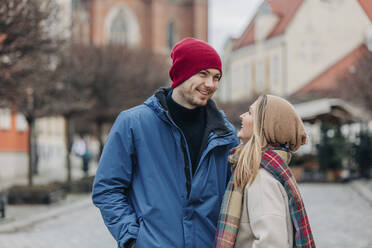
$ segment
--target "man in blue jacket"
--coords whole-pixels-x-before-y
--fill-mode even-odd
[[[235,130],[222,113],[216,107],[215,103],[210,99],[217,89],[222,74],[220,57],[212,47],[203,41],[191,38],[186,38],[175,45],[171,54],[173,63],[169,73],[172,83],[171,88],[159,90],[141,105],[122,112],[117,118],[111,130],[103,150],[93,188],[93,202],[100,210],[105,223],[120,247],[153,248],[212,248],[222,198],[230,175],[230,168],[227,161],[229,150],[239,143]]]

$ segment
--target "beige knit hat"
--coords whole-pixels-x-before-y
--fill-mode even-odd
[[[271,95],[267,95],[267,101],[265,114],[264,121],[264,134],[266,139],[269,144],[276,144],[274,143],[284,144],[289,143],[289,149],[294,152],[298,150],[300,146],[308,142],[308,138],[302,121],[296,112],[294,108],[289,102],[284,99],[280,97]]]

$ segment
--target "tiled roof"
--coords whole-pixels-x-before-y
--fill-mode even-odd
[[[308,83],[303,87],[298,90],[294,95],[299,95],[312,93],[317,92],[322,92],[337,91],[339,88],[339,79],[348,72],[352,69],[352,66],[356,65],[359,58],[364,54],[369,52],[366,46],[362,44],[355,49],[340,60],[331,66],[322,73]]]
[[[290,23],[299,8],[303,2],[303,0],[272,0],[268,2],[270,6],[273,13],[276,14],[279,19],[277,23],[272,30],[266,39],[269,39],[278,35],[282,34]],[[255,16],[242,34],[237,41],[234,49],[238,49],[242,47],[246,46],[255,42],[255,20],[256,16]]]
[[[372,22],[372,1],[370,0],[358,0],[359,3],[370,19]]]
[[[286,29],[292,20],[304,0],[272,0],[268,2],[270,6],[273,13],[276,14],[279,18],[278,22],[270,33],[267,38],[268,39],[272,38],[285,32]],[[253,43],[255,42],[255,21],[256,15],[247,27],[243,33],[238,39],[236,43],[234,48],[235,50]],[[372,0],[357,0],[367,15],[372,21]]]
[[[297,11],[303,2],[303,0],[272,0],[274,1],[270,1],[270,3],[273,13],[277,15],[280,18],[278,22],[270,34],[269,33],[268,39],[272,38],[273,37],[282,34],[286,29],[295,15]]]
[[[250,44],[253,44],[255,40],[255,23],[254,19],[253,19],[248,26],[241,36],[241,37],[237,39],[235,44],[234,49],[238,49],[242,47],[246,46]]]

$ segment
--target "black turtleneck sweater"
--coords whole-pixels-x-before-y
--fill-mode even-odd
[[[173,120],[176,124],[182,131],[186,139],[190,155],[192,166],[193,175],[197,167],[200,157],[201,153],[200,152],[204,133],[205,129],[206,119],[206,111],[205,107],[198,107],[194,109],[188,109],[180,105],[173,100],[171,96],[173,91],[170,91],[167,96],[167,106],[170,114]]]

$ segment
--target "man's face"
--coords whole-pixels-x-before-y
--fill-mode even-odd
[[[175,88],[174,88],[172,96],[175,101],[179,104],[186,108],[191,109],[201,106],[206,106],[207,102],[213,95],[218,88],[219,80],[220,82],[221,75],[220,71],[216,69],[207,69],[199,72],[188,79]]]

